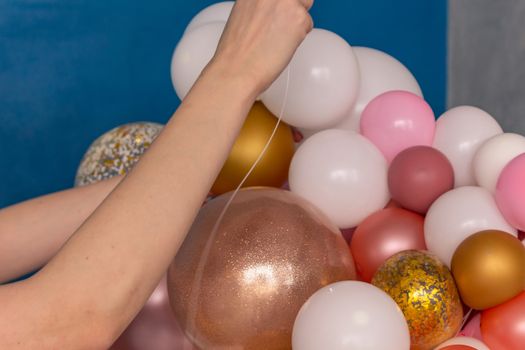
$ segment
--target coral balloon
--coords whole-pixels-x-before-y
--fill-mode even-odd
[[[182,101],[190,90],[203,70],[214,56],[221,36],[224,30],[226,22],[213,22],[201,25],[186,33],[182,38],[176,47],[173,54],[171,64],[171,80],[178,96]]]
[[[168,350],[179,349],[190,350],[194,349],[191,343],[185,336],[171,310],[169,300],[165,276],[150,297],[143,308],[126,330],[109,350],[143,350],[147,349],[162,350]]]
[[[461,243],[454,254],[452,261],[452,271],[462,298],[465,304],[474,309],[481,310],[496,306],[513,298],[525,289],[525,249],[522,243],[515,237],[505,232],[494,230],[489,230],[474,234]]]
[[[413,146],[422,145],[431,145],[433,141],[435,128],[435,117],[431,108],[424,99],[410,92],[404,91],[389,91],[378,96],[371,101],[366,107],[362,113],[361,120],[361,133],[375,144],[390,162],[402,151]]]
[[[75,186],[82,186],[94,183],[117,176],[126,174],[134,166],[160,133],[162,131],[163,125],[155,123],[143,122],[138,122],[120,126],[107,132],[95,140],[90,146],[83,157],[76,174]]]
[[[428,249],[434,253],[445,263],[450,266],[453,254],[459,245],[468,237],[475,233],[485,230],[493,229],[511,233],[517,237],[517,231],[509,225],[505,220],[498,209],[493,197],[488,190],[478,187],[461,187],[446,193],[436,200],[428,211],[425,222],[425,238]]]
[[[333,32],[316,28],[309,33],[297,50],[289,66],[261,97],[263,102],[276,116],[280,112],[287,96],[283,120],[292,126],[315,130],[327,129],[342,120],[355,103],[359,86],[359,67],[351,46],[342,38]],[[288,72],[291,72],[290,79],[288,85]]]
[[[525,137],[521,135],[509,133],[505,133],[496,136],[488,140],[480,147],[475,156],[473,161],[474,173],[477,184],[493,193],[496,191],[497,182],[504,168],[512,160],[525,152]]]
[[[390,258],[379,268],[372,281],[374,285],[388,293],[400,307],[403,312],[408,323],[411,337],[411,350],[430,350],[457,334],[462,324],[463,312],[462,305],[452,276],[448,268],[433,255],[422,251],[406,251],[397,254]]]
[[[201,11],[191,20],[186,29],[185,34],[200,26],[211,23],[216,22],[227,22],[232,11],[235,1],[225,1],[210,5]]]
[[[372,285],[361,282],[346,281],[329,285],[313,294],[303,306],[297,316],[293,330],[293,350],[318,350],[322,349],[337,350],[408,350],[410,346],[410,338],[408,328],[402,313],[390,297],[385,293]]]
[[[251,110],[227,159],[211,190],[214,195],[219,195],[236,189],[260,155],[271,136],[278,120],[266,109],[262,103],[256,103]],[[292,130],[288,125],[281,123],[270,145],[254,170],[248,178],[243,187],[266,186],[279,188],[286,182],[291,161],[295,151],[295,147]]]
[[[377,269],[389,258],[393,255],[402,251],[409,250],[426,250],[424,238],[424,218],[421,216],[406,210],[398,208],[388,208],[375,213],[370,216],[359,225],[354,234],[350,246],[356,265],[359,274],[364,282],[370,282]]]
[[[483,339],[491,350],[522,350],[525,343],[525,292],[523,292],[513,299],[503,304],[491,309],[486,310],[482,313],[481,328]]]
[[[346,118],[335,127],[338,129],[344,129],[357,132],[360,132],[360,125],[361,115],[367,104],[373,99],[383,93],[394,90],[409,91],[421,97],[423,96],[421,89],[416,79],[406,67],[395,58],[386,53],[372,48],[364,47],[352,47],[358,62],[361,77],[359,91],[356,103]]]
[[[205,349],[289,349],[291,345],[291,335],[294,320],[301,306],[315,291],[331,283],[355,278],[354,265],[348,248],[339,230],[311,204],[287,191],[274,189],[248,189],[240,191],[227,212],[213,239],[211,249],[207,258],[203,253],[215,223],[231,194],[220,196],[203,207],[173,262],[168,272],[168,286],[172,308],[191,339],[199,347]]]
[[[478,108],[470,106],[461,106],[449,110],[440,117],[436,124],[436,131],[433,146],[445,154],[452,164],[455,174],[455,187],[467,186],[476,184],[473,167],[473,159],[476,153],[486,140],[503,133],[502,128],[494,118],[484,111]]]
[[[421,214],[425,214],[433,202],[443,194],[454,188],[454,174],[452,166],[448,160],[442,153],[435,149],[427,146],[415,146],[401,152],[393,161],[390,166],[388,176],[389,187],[392,198],[403,207]]]
[[[447,346],[451,346],[458,345],[468,346],[475,350],[490,350],[483,342],[477,339],[469,337],[460,336],[451,339],[445,342],[436,348],[436,350],[444,350]]]
[[[306,140],[297,151],[290,166],[289,179],[291,190],[316,205],[339,227],[343,229],[355,227],[367,217],[376,211],[384,208],[390,198],[388,191],[387,178],[387,163],[383,156],[372,143],[362,136],[350,131],[333,129],[320,132]]]
[[[522,154],[511,161],[503,170],[498,181],[495,195],[498,206],[504,216],[511,225],[523,231],[525,230],[525,206],[522,201],[525,197],[525,154]]]

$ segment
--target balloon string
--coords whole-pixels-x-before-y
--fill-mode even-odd
[[[278,118],[277,122],[267,142],[258,157],[240,183],[230,197],[214,225],[207,241],[196,271],[189,302],[189,311],[186,326],[187,331],[191,330],[190,334],[195,334],[194,331],[196,327],[197,305],[203,278],[204,270],[216,236],[220,225],[223,221],[224,217],[238,193],[247,180],[266,153],[278,130],[285,112],[288,96],[291,75],[290,70],[291,63],[286,70],[286,85],[284,98]]]

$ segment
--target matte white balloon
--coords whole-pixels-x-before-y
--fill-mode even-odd
[[[235,3],[234,1],[224,1],[209,6],[201,11],[191,20],[186,29],[185,32],[186,33],[202,25],[214,22],[227,22],[232,10]]]
[[[429,250],[434,253],[446,264],[450,267],[452,258],[458,246],[468,237],[478,232],[491,229],[504,231],[517,236],[517,231],[507,223],[500,212],[492,195],[488,190],[480,187],[467,186],[455,189],[444,194],[433,203],[426,216],[424,227],[425,240]]]
[[[385,158],[373,144],[361,135],[351,131],[331,129],[319,132],[308,139],[299,147],[291,163],[289,175],[289,183],[292,191],[308,200],[319,208],[340,228],[350,228],[356,226],[372,213],[385,207],[390,198],[387,181],[387,163]]]
[[[202,71],[214,56],[216,50],[221,36],[225,26],[225,22],[212,22],[198,27],[183,36],[176,48],[173,55],[171,65],[171,76],[172,82],[178,97],[182,100],[190,90],[200,75]]]
[[[469,337],[457,337],[450,339],[442,344],[435,349],[439,350],[444,348],[448,346],[457,345],[464,345],[472,347],[477,350],[490,350],[489,347],[479,340]]]
[[[393,350],[410,350],[410,339],[409,330],[405,318],[397,305],[388,294],[370,284],[353,281],[337,282],[324,288],[314,294],[303,306],[299,312],[294,325],[292,337],[292,349],[297,350]]]
[[[461,106],[449,110],[442,115],[437,121],[434,141],[433,146],[445,154],[450,161],[453,167],[455,175],[455,187],[474,185],[476,184],[473,168],[473,159],[476,153],[485,141],[503,132],[501,127],[495,119],[486,112],[476,107],[468,106]]]
[[[396,90],[409,91],[423,98],[421,89],[417,81],[410,71],[399,61],[395,58],[381,51],[372,48],[362,47],[354,47],[353,49],[358,61],[360,72],[360,86],[357,100],[353,108],[347,116],[335,128],[344,129],[360,132],[360,120],[362,112],[368,103],[376,97],[388,91]]]
[[[473,162],[474,174],[478,185],[487,189],[493,193],[495,192],[498,179],[502,171],[507,164],[516,157],[525,152],[525,138],[521,135],[510,133],[506,133],[496,136],[488,140],[480,147],[475,156]]]
[[[322,29],[313,29],[307,36],[296,52],[290,64],[290,79],[289,90],[283,120],[289,124],[298,127],[315,130],[325,129],[338,123],[346,116],[353,106],[356,100],[359,86],[359,70],[356,58],[350,45],[343,39],[336,34]],[[286,69],[262,96],[262,101],[275,115],[279,115],[284,101],[287,83],[287,72]]]

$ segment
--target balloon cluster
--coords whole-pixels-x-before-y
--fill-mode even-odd
[[[452,108],[437,119],[410,71],[392,56],[372,48],[352,47],[334,32],[314,28],[291,61],[291,75],[279,77],[254,106],[212,193],[221,195],[204,206],[168,272],[168,290],[172,308],[186,334],[198,348],[330,350],[356,349],[427,350],[435,349],[518,350],[525,345],[525,248],[518,238],[518,231],[525,231],[525,137],[504,132],[493,117],[476,107],[464,106]],[[172,55],[171,76],[176,92],[182,100],[213,55],[234,2],[212,4],[193,19]],[[287,103],[276,138],[249,178],[246,187],[263,186],[281,187],[288,178],[290,190],[251,188],[240,191],[221,221],[210,246],[209,234],[237,185],[260,154],[277,123],[276,113]],[[292,126],[305,136],[294,155]],[[462,305],[481,312],[459,333],[469,318]],[[346,233],[347,246],[339,229]]]

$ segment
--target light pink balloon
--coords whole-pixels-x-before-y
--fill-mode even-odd
[[[363,111],[361,119],[361,133],[376,145],[390,162],[402,151],[410,147],[420,145],[431,145],[433,141],[435,129],[435,117],[431,108],[424,99],[410,92],[404,91],[390,91],[380,95],[372,100]]]
[[[525,230],[525,154],[522,154],[511,161],[503,170],[498,181],[496,191],[496,201],[501,212],[509,223],[520,230]]]
[[[470,337],[480,340],[482,340],[481,329],[480,325],[481,319],[481,314],[477,314],[468,322],[460,333],[459,335],[461,336]]]

